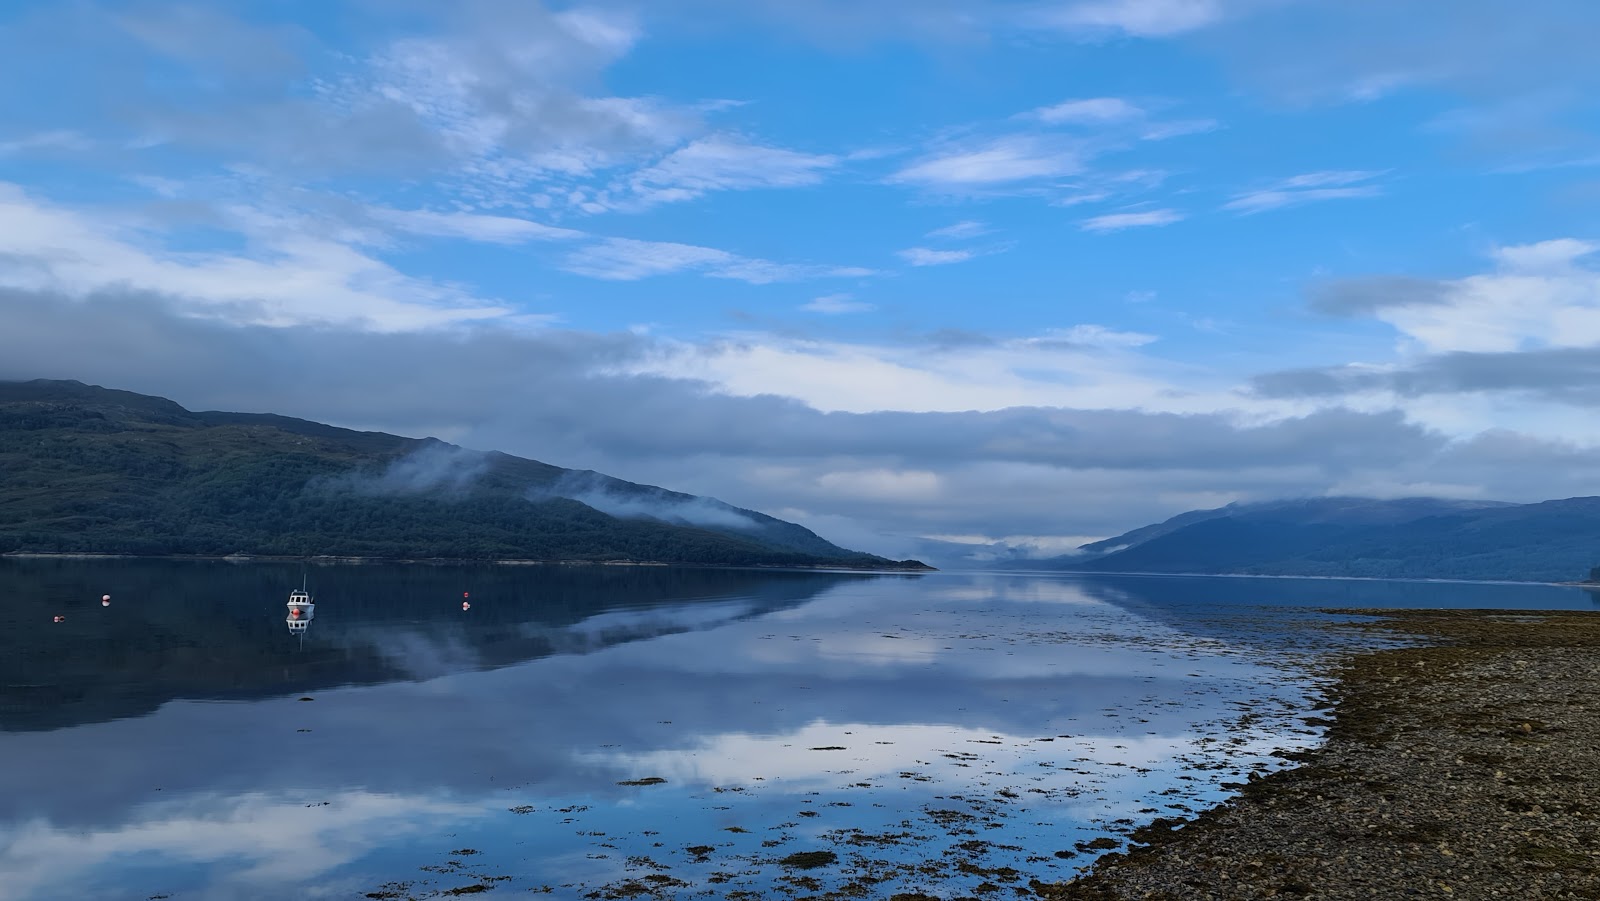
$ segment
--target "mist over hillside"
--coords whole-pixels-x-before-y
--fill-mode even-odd
[[[425,558],[922,568],[839,547],[798,525],[718,501],[504,454],[458,447],[442,441],[356,431],[276,415],[190,411],[167,399],[66,381],[0,382],[0,553],[90,553],[156,555],[257,555]]]

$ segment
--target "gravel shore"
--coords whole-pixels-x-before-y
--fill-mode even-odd
[[[1353,654],[1342,661],[1325,745],[1297,757],[1300,766],[1249,782],[1235,799],[1188,822],[1159,821],[1136,832],[1134,849],[1102,858],[1087,875],[1070,883],[1033,885],[1040,898],[1085,901],[1113,899],[1175,899],[1600,898],[1600,612],[1340,610],[1373,618],[1355,626],[1421,645]]]

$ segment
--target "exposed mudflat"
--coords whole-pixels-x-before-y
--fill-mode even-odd
[[[1416,646],[1348,654],[1340,662],[1326,744],[1299,755],[1301,766],[1250,781],[1238,797],[1189,821],[1161,820],[1134,833],[1135,849],[1103,857],[1087,875],[1072,882],[1031,887],[1042,897],[1054,899],[1455,898],[1600,898],[1600,612],[1340,610],[1377,617],[1355,628],[1422,642]]]

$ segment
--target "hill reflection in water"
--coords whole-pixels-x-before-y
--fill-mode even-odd
[[[873,576],[827,572],[734,570],[644,566],[312,565],[291,563],[155,560],[11,559],[0,563],[0,730],[44,729],[141,715],[172,699],[243,699],[354,684],[373,684],[505,666],[553,654],[580,653],[608,645],[707,626],[798,604],[842,583]],[[318,614],[303,638],[285,634],[284,615],[287,594],[304,576],[315,597]],[[471,595],[471,610],[461,608],[464,592]]]
[[[313,567],[318,614],[303,647],[283,629],[283,604],[299,567],[121,561],[12,561],[0,566],[8,607],[5,725],[0,746],[0,882],[15,899],[193,897],[234,901],[303,897],[436,897],[460,889],[520,893],[552,887],[552,897],[632,897],[675,881],[691,895],[777,897],[797,889],[859,898],[917,892],[977,895],[987,878],[1059,881],[1149,817],[1188,815],[1228,795],[1227,785],[1285,764],[1274,752],[1315,742],[1316,659],[1332,642],[1312,606],[1416,606],[1454,599],[1491,607],[1589,605],[1579,589],[1005,574],[876,575],[627,568]],[[797,876],[780,863],[786,855],[832,849],[840,863]]]

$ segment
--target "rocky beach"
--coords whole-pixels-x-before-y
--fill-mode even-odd
[[[1324,745],[1298,755],[1299,766],[1247,782],[1236,798],[1189,821],[1160,820],[1135,832],[1132,851],[1104,856],[1087,875],[1069,883],[1033,886],[1040,897],[1081,901],[1143,899],[1600,898],[1600,760],[1600,613],[1473,610],[1338,610],[1360,618],[1351,626],[1406,645],[1348,654],[1337,663],[1339,680],[1329,700],[1334,710]]]

